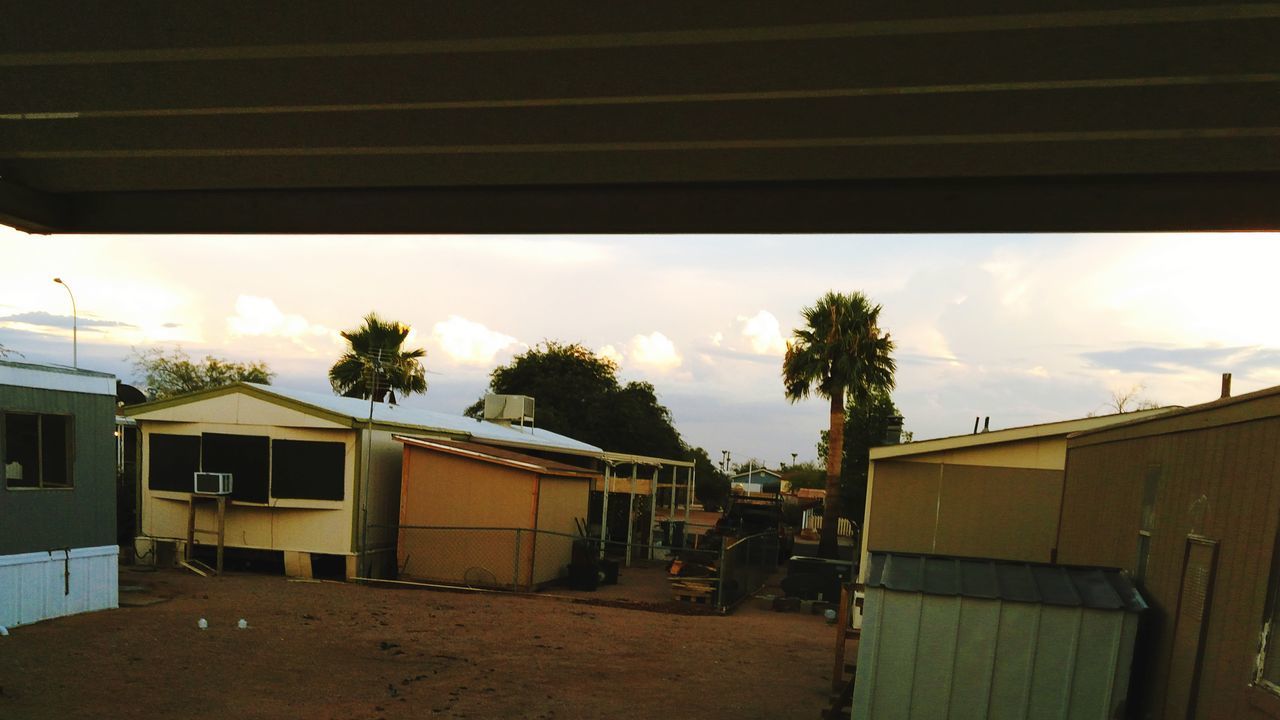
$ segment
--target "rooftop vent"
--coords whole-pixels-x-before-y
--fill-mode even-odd
[[[535,401],[533,397],[520,395],[510,395],[486,394],[484,405],[484,420],[508,426],[515,424],[522,426],[532,426],[534,422],[534,413]]]
[[[886,419],[885,434],[883,440],[883,444],[889,445],[900,444],[902,440],[902,433],[904,421],[903,417],[899,415],[891,415]]]

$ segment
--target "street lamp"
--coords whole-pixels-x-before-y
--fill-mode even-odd
[[[55,277],[52,282],[62,285],[67,291],[71,299],[73,314],[73,368],[78,369],[78,342],[77,338],[78,328],[77,329],[78,322],[75,299],[73,294],[70,288],[61,278]]]

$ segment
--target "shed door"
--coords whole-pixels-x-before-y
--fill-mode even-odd
[[[1202,644],[1211,602],[1216,559],[1217,541],[1191,535],[1188,536],[1181,587],[1178,601],[1169,674],[1165,717],[1171,720],[1192,720],[1195,716],[1203,648]]]

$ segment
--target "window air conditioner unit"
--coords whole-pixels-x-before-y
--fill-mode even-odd
[[[194,475],[194,493],[205,495],[229,495],[232,491],[232,473],[201,472],[197,471]]]

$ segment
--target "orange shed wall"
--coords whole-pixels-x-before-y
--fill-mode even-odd
[[[533,584],[541,584],[567,575],[567,566],[571,560],[572,542],[577,533],[574,518],[586,519],[590,484],[587,479],[576,479],[543,477],[540,482],[540,493],[538,519],[539,534],[537,538]],[[550,532],[559,533],[553,536]]]
[[[868,550],[927,553],[1042,562],[1050,562],[1056,537],[1063,472],[1055,470],[882,460],[875,463],[866,546]]]
[[[397,550],[398,565],[402,576],[444,582],[466,582],[511,586],[516,570],[516,537],[511,528],[533,528],[535,473],[414,447],[405,446],[400,522],[402,526],[418,526],[500,528],[489,530],[414,529],[401,527]],[[529,574],[529,552],[523,551],[520,572],[523,581]]]
[[[1135,571],[1145,478],[1150,471],[1158,478],[1146,579],[1139,584],[1152,608],[1145,619],[1150,636],[1138,648],[1135,664],[1142,717],[1163,717],[1170,656],[1188,534],[1194,533],[1219,542],[1203,651],[1196,717],[1280,718],[1280,696],[1251,686],[1264,616],[1280,507],[1280,418],[1262,415],[1280,413],[1280,397],[1217,410],[1196,413],[1072,439],[1068,456],[1058,556],[1062,563],[1113,566]],[[1205,427],[1230,408],[1232,416],[1256,419],[1214,427]]]

